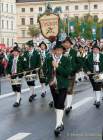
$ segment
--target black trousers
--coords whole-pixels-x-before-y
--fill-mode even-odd
[[[102,87],[102,83],[100,82],[98,82],[98,83],[94,81],[92,73],[90,76],[89,74],[89,78],[92,85],[94,91],[100,91]]]
[[[57,90],[54,86],[50,86],[51,93],[53,98],[54,103],[54,107],[57,109],[61,109],[64,110],[64,105],[67,93],[67,89],[58,89],[58,92]]]
[[[35,80],[31,81],[27,81],[27,85],[30,86],[35,86]]]
[[[12,85],[12,90],[15,92],[21,92],[21,84],[17,84],[19,85]],[[18,78],[22,78],[23,75],[13,75],[15,76],[11,76],[11,80],[14,79],[16,79],[18,76]]]

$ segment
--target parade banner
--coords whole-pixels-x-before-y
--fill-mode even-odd
[[[93,24],[92,29],[92,34],[93,40],[96,40],[96,26],[97,25]]]
[[[54,38],[58,35],[59,31],[59,16],[55,14],[51,13],[47,14],[43,14],[39,19],[39,22],[41,30],[42,35],[46,38],[50,40],[50,39],[54,37]]]
[[[75,22],[74,21],[70,21],[69,24],[69,35],[74,38],[75,36]]]
[[[86,39],[86,32],[87,26],[86,28],[86,23],[82,22],[80,25],[80,33],[81,37]]]
[[[73,21],[69,22],[69,29],[71,33],[74,33],[75,31],[75,23],[76,22]]]
[[[101,27],[101,39],[103,39],[103,27]]]

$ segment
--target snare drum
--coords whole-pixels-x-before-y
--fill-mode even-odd
[[[14,78],[16,79],[11,79],[11,83],[12,87],[14,85],[21,85],[21,78]]]
[[[37,79],[37,74],[29,74],[31,75],[26,75],[25,78],[27,82],[29,82],[33,81]]]
[[[97,82],[103,82],[103,73],[99,73],[101,74],[97,74],[93,76],[94,81]]]

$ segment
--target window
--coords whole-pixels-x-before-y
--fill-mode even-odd
[[[6,4],[6,10],[8,13],[8,4]]]
[[[7,30],[9,27],[9,22],[7,20]]]
[[[42,12],[42,7],[39,7],[39,12]]]
[[[78,5],[75,5],[75,10],[78,10],[79,9]]]
[[[94,9],[98,9],[98,5],[96,3],[94,6]]]
[[[21,11],[24,12],[25,12],[25,8],[22,8]]]
[[[58,6],[60,7],[55,7],[54,12],[55,13],[59,13],[57,14],[62,13],[62,7]]]
[[[30,18],[30,25],[33,25],[34,23],[34,22],[33,18]]]
[[[4,38],[2,38],[1,41],[1,43],[5,44],[4,43]]]
[[[25,25],[25,18],[22,18],[21,20],[21,24],[24,25]]]
[[[33,12],[33,8],[30,8],[30,12]]]
[[[84,8],[86,11],[88,9],[88,5],[85,5]]]
[[[94,15],[94,21],[97,22],[98,20],[98,15]]]
[[[2,20],[2,29],[4,29],[4,20]]]
[[[9,47],[9,38],[7,38],[7,44]]]
[[[66,6],[65,9],[67,12],[69,10],[69,6]]]
[[[1,10],[3,13],[3,3],[1,4],[1,8],[2,10]]]
[[[13,13],[13,5],[11,5],[11,13]]]
[[[13,38],[12,41],[12,47],[14,43],[14,42]]]
[[[22,37],[25,37],[25,30],[22,30]]]
[[[11,30],[13,30],[13,21],[11,21]]]

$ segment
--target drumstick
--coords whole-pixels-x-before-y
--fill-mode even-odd
[[[34,72],[32,71],[36,70],[36,74],[40,68],[37,68],[32,70],[21,72],[22,73],[12,74],[9,76],[17,76],[21,74],[23,74],[23,77],[25,77],[26,73],[30,72]],[[2,81],[4,81],[8,79],[9,80],[12,78],[2,77]]]

